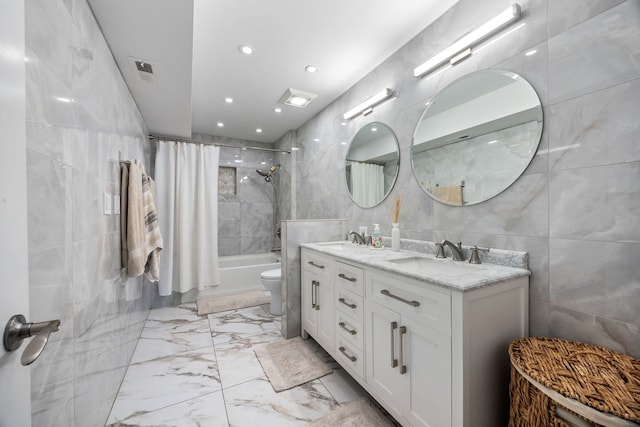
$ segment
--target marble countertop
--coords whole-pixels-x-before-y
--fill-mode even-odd
[[[301,246],[333,257],[337,259],[360,264],[450,289],[464,292],[488,286],[509,280],[531,275],[528,269],[486,263],[478,264],[470,264],[466,261],[454,261],[450,258],[443,259],[437,258],[433,254],[404,250],[393,250],[389,248],[375,249],[368,246],[354,244],[347,241],[333,242],[306,243]]]

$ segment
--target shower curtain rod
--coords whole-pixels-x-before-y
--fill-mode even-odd
[[[168,137],[163,136],[149,135],[149,140],[163,140],[201,144],[218,146],[219,147],[223,147],[243,149],[253,150],[274,152],[285,153],[290,154],[291,152],[287,150],[276,149],[259,147],[249,147],[239,146],[228,144],[224,144],[207,141],[199,140],[191,140],[182,138]]]

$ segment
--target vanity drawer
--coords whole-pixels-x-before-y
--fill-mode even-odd
[[[347,289],[361,296],[364,296],[364,273],[362,268],[340,262],[336,262],[336,289]]]
[[[354,346],[359,350],[362,350],[364,342],[362,322],[355,319],[339,311],[336,311],[335,316],[335,329],[340,338]]]
[[[451,296],[449,291],[426,283],[407,278],[400,279],[378,270],[367,271],[366,281],[367,285],[367,298],[400,313],[403,317],[408,316],[421,323],[446,334],[451,335]]]
[[[348,341],[337,335],[336,340],[336,356],[335,358],[337,362],[353,375],[360,379],[364,379],[364,360],[362,351],[357,349]]]
[[[310,251],[306,251],[303,247],[301,260],[303,269],[309,271],[316,273],[314,274],[324,275],[328,274],[332,263],[334,262],[332,258],[327,257]]]
[[[364,298],[348,290],[335,287],[334,294],[335,299],[334,304],[337,309],[359,321],[362,322],[364,318],[363,316],[364,310]]]

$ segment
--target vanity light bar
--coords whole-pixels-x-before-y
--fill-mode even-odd
[[[471,54],[470,48],[475,44],[481,41],[520,18],[521,14],[521,9],[519,4],[515,3],[510,7],[501,13],[482,25],[461,38],[444,50],[414,69],[413,76],[418,78],[422,77],[434,69],[455,57],[459,53],[469,48],[469,52],[465,57]],[[456,58],[459,60],[463,58]]]
[[[366,113],[368,114],[373,111],[373,107],[379,104],[389,98],[393,95],[393,89],[385,88],[384,90],[376,94],[364,101],[364,102],[344,113],[343,117],[345,120],[349,120],[354,117],[362,113]]]

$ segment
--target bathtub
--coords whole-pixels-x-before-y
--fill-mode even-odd
[[[257,254],[226,256],[219,257],[220,278],[220,282],[219,286],[207,289],[207,294],[222,295],[227,295],[247,292],[265,289],[261,282],[260,274],[264,271],[277,268],[280,268],[280,255],[273,253],[261,253]]]

